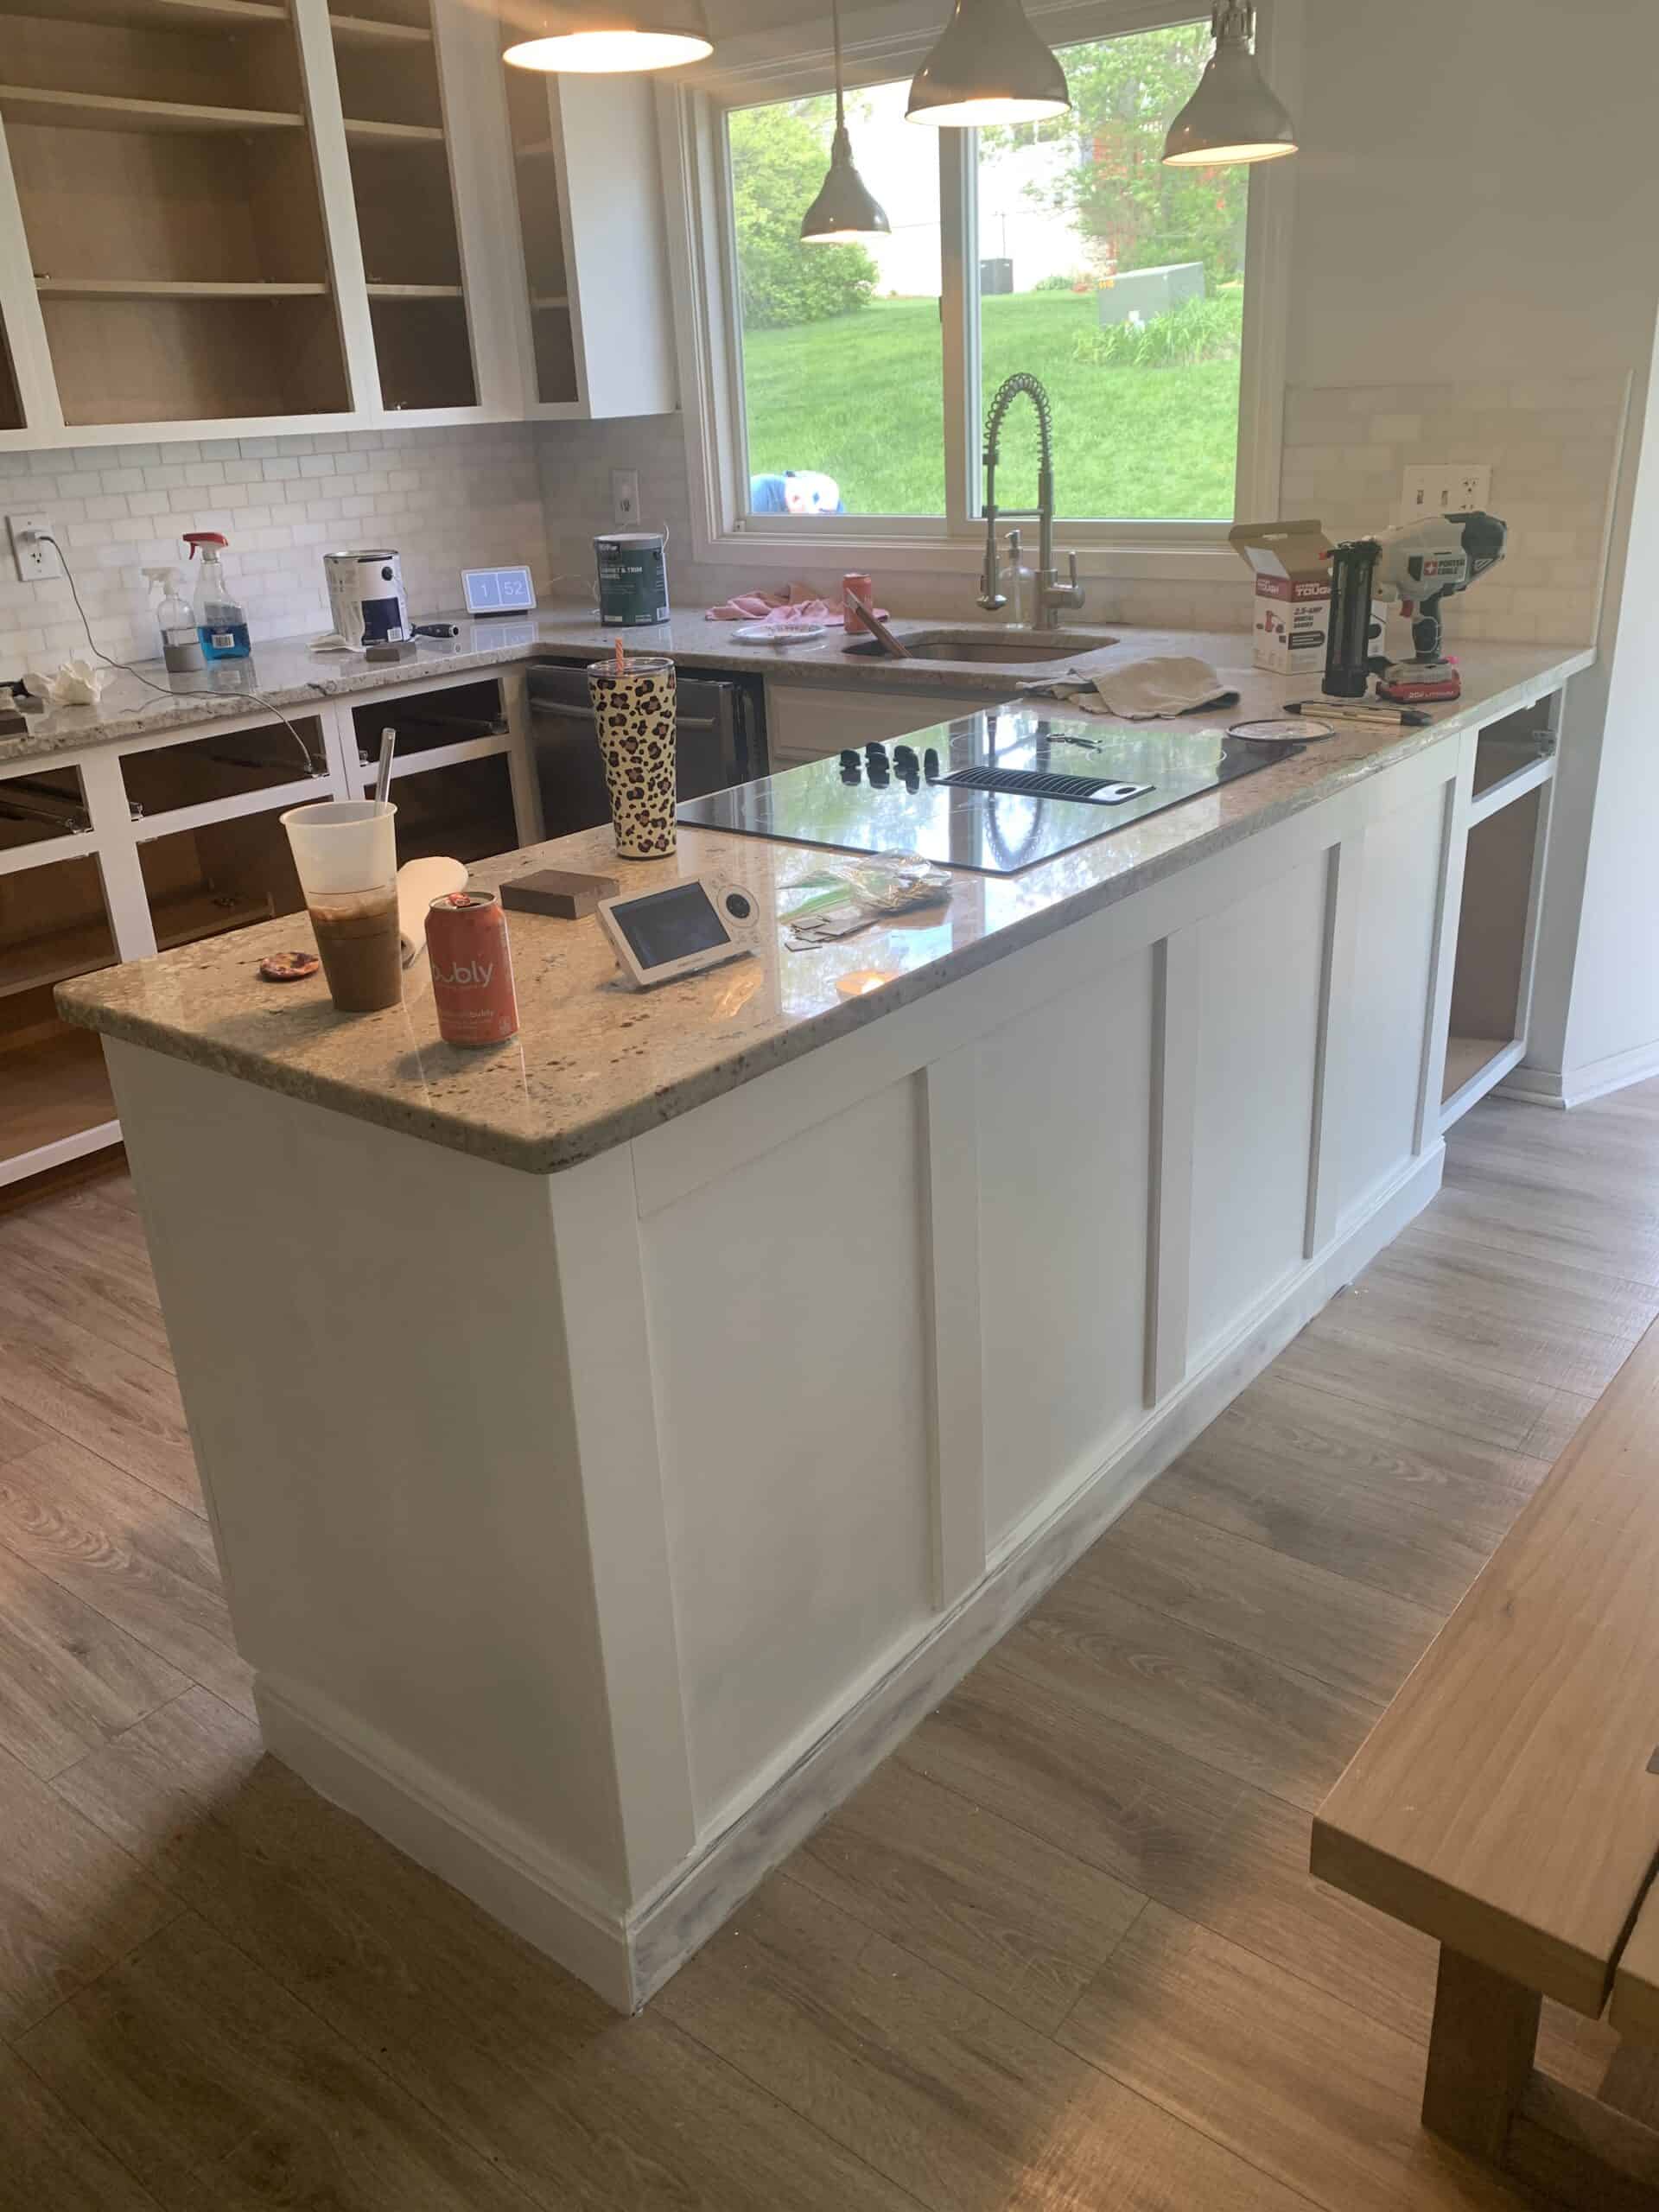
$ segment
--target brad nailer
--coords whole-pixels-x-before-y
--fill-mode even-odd
[[[1458,699],[1462,688],[1458,666],[1443,653],[1441,601],[1465,589],[1503,558],[1508,529],[1503,521],[1482,512],[1423,517],[1374,537],[1338,544],[1332,549],[1332,588],[1324,693],[1332,698],[1361,699],[1376,673],[1379,697],[1409,706]],[[1373,598],[1399,602],[1402,613],[1412,619],[1413,658],[1393,662],[1370,651]]]

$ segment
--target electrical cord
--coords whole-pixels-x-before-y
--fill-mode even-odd
[[[57,541],[46,532],[38,532],[34,542],[52,546],[58,556],[91,652],[99,661],[128,675],[160,696],[175,699],[182,696],[170,685],[158,683],[140,672],[137,665],[119,660],[104,652],[96,642],[66,553]],[[251,690],[242,690],[239,695],[251,699],[273,715],[291,734],[301,749],[309,775],[315,777],[322,772],[314,760],[308,744],[301,731],[271,700]]]

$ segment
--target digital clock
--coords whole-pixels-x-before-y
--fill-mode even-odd
[[[528,566],[505,566],[501,567],[463,569],[461,573],[465,605],[469,614],[484,617],[519,614],[535,610],[536,600],[531,570]]]

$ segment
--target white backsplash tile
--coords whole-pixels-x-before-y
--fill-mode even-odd
[[[1624,429],[1629,381],[1619,374],[1492,381],[1375,387],[1292,387],[1287,391],[1281,512],[1285,518],[1313,516],[1338,539],[1375,531],[1399,518],[1402,471],[1414,464],[1465,461],[1491,465],[1491,510],[1510,525],[1505,562],[1492,575],[1445,607],[1449,637],[1574,644],[1591,642],[1596,634],[1613,496]]]

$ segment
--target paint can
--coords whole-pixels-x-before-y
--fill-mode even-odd
[[[660,531],[605,534],[594,537],[601,626],[609,627],[632,626],[665,622],[669,618],[670,606],[666,572],[666,533]]]
[[[462,890],[439,896],[429,906],[425,930],[440,1036],[453,1046],[482,1047],[505,1043],[518,1033],[519,1024],[508,932],[499,893]]]
[[[333,627],[353,647],[402,641],[410,636],[410,617],[403,582],[399,554],[393,549],[327,552],[322,556]]]

